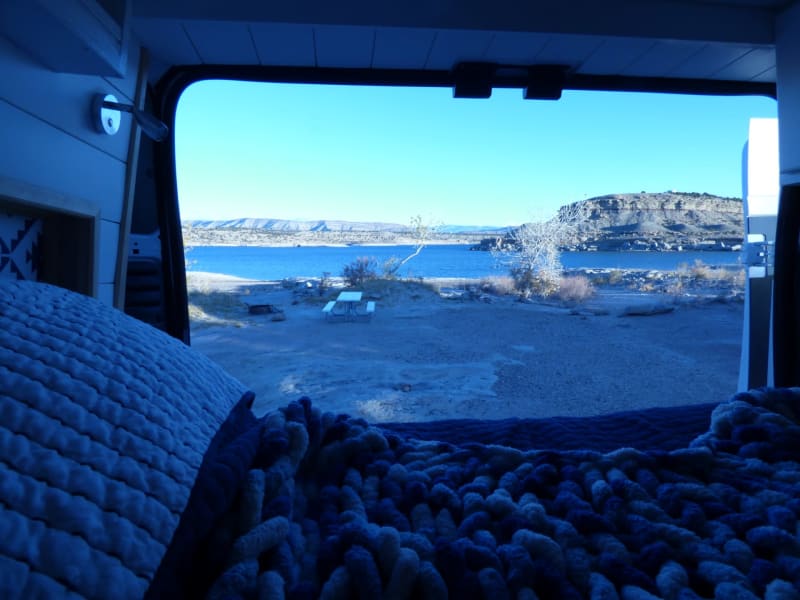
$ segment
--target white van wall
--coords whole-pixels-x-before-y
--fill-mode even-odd
[[[25,195],[52,194],[68,205],[72,203],[97,215],[95,267],[97,297],[109,304],[113,304],[118,243],[122,216],[131,122],[130,114],[123,114],[121,130],[113,136],[98,133],[92,124],[90,107],[93,96],[98,93],[113,94],[123,103],[132,103],[135,92],[139,58],[138,44],[129,45],[127,67],[122,77],[100,76],[53,72],[0,35],[0,178],[0,196],[19,197],[19,190],[28,190]]]

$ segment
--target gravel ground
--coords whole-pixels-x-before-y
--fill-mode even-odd
[[[192,285],[215,298],[204,313],[194,312],[192,345],[212,358],[256,392],[256,410],[260,413],[307,395],[323,410],[345,412],[374,421],[415,421],[448,418],[478,418],[586,416],[631,409],[723,401],[736,391],[743,312],[741,302],[698,302],[678,305],[671,312],[646,316],[621,316],[629,306],[665,305],[666,297],[628,292],[604,292],[577,310],[555,305],[521,303],[510,297],[489,297],[489,301],[444,299],[424,288],[383,294],[371,322],[326,322],[321,315],[322,299],[298,301],[292,292],[278,287],[243,286],[240,280],[193,275]],[[243,302],[271,304],[282,309],[286,320],[273,322],[270,315],[249,315]]]

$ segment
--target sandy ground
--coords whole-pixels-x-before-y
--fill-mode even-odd
[[[695,302],[678,304],[672,312],[647,316],[621,316],[627,307],[672,301],[650,294],[606,289],[577,309],[551,304],[526,304],[509,297],[489,297],[490,301],[445,299],[426,288],[394,289],[378,294],[376,313],[370,322],[327,322],[320,311],[327,298],[299,298],[292,290],[221,276],[192,273],[189,287],[207,300],[205,314],[193,312],[192,344],[256,392],[256,412],[261,413],[307,395],[321,409],[348,413],[374,421],[414,421],[448,418],[479,418],[585,416],[630,409],[723,401],[737,390],[743,310],[741,302]],[[272,304],[284,311],[285,321],[271,321],[272,315],[249,315],[246,304]]]

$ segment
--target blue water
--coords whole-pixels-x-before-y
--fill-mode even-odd
[[[186,255],[190,271],[204,271],[260,280],[275,280],[294,277],[321,277],[324,272],[340,277],[343,266],[353,262],[359,257],[375,257],[379,274],[382,263],[393,256],[403,258],[414,250],[409,246],[358,246],[336,247],[319,246],[289,247],[246,247],[198,246],[190,249]],[[562,254],[562,263],[567,268],[605,268],[674,270],[681,263],[691,264],[698,259],[709,265],[737,265],[741,254],[737,252],[709,252],[567,252]],[[427,246],[400,270],[399,275],[406,277],[435,277],[476,278],[507,274],[508,269],[499,263],[490,252],[470,251],[463,245]]]

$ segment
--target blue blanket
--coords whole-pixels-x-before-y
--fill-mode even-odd
[[[306,398],[269,415],[261,423],[261,443],[231,508],[218,519],[210,535],[216,548],[216,560],[204,563],[204,572],[217,571],[208,597],[323,598],[717,598],[800,598],[800,542],[797,535],[800,505],[800,390],[753,390],[715,408],[704,432],[680,448],[556,449],[551,441],[541,445],[515,428],[516,447],[493,444],[504,429],[488,423],[464,429],[459,421],[429,425],[375,427],[345,415],[320,414]],[[584,431],[587,424],[562,420],[558,428],[569,437]],[[684,409],[672,409],[676,418]]]
[[[621,447],[634,447],[640,450],[665,451],[686,447],[693,439],[707,430],[711,414],[716,404],[695,405],[621,412],[591,417],[516,418],[497,420],[464,419],[406,423],[387,423],[379,425],[381,429],[412,439],[445,441],[457,445],[472,443],[502,445],[524,450],[594,450],[600,452],[608,452]]]

